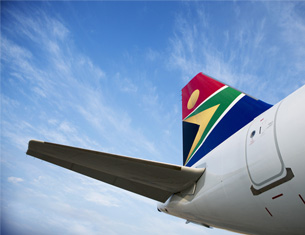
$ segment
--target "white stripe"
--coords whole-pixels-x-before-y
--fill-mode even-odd
[[[202,103],[197,106],[197,108],[192,111],[184,120],[185,120],[199,108],[202,104],[206,102],[214,96],[229,86],[225,85],[224,86],[216,91],[203,101],[202,102]]]

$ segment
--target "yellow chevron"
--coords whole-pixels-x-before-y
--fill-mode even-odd
[[[207,126],[220,104],[218,104],[195,115],[186,119],[184,121],[195,124],[199,125],[199,127],[198,131],[191,148],[187,157],[186,162],[189,160],[191,154],[194,150],[198,143],[201,138],[202,135]]]

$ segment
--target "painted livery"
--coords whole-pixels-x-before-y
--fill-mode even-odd
[[[183,141],[184,165],[191,166],[229,137],[247,124],[260,114],[272,106],[251,97],[203,74],[199,72],[182,90]]]
[[[247,234],[305,234],[305,140],[304,136],[305,128],[305,85],[301,88],[276,105],[272,106],[236,91],[233,95],[224,92],[221,99],[201,108],[208,101],[229,87],[225,86],[203,74],[199,74],[193,79],[201,81],[192,81],[182,90],[183,102],[183,124],[190,118],[214,107],[224,99],[228,99],[227,108],[212,121],[211,115],[204,114],[200,118],[206,118],[211,128],[200,132],[198,127],[197,133],[200,137],[201,143],[194,138],[195,134],[184,135],[184,142],[189,137],[193,139],[196,146],[190,155],[186,159],[185,164],[197,168],[206,168],[205,172],[190,191],[186,195],[175,194],[164,204],[159,205],[159,210],[184,219],[191,222],[209,227],[216,227]],[[196,88],[203,91],[210,90],[206,95],[207,98],[198,99],[195,106],[188,110],[187,105]],[[186,149],[184,157],[190,153]],[[197,130],[191,127],[189,132]],[[203,123],[204,119],[197,122]],[[193,83],[197,84],[193,89]],[[213,136],[213,130],[217,133]]]
[[[183,166],[167,164],[83,149],[40,141],[30,140],[27,154],[110,184],[161,202],[158,206],[158,210],[184,219],[187,221],[209,227],[217,227],[241,233],[254,234],[305,234],[305,140],[304,136],[305,128],[305,85],[274,106],[268,104],[249,96],[206,75],[200,73],[193,78],[182,90],[183,150]]]

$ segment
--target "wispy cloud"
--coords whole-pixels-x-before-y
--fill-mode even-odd
[[[27,144],[30,139],[40,139],[48,141],[123,154],[143,153],[139,157],[153,157],[157,158],[161,156],[160,148],[132,120],[129,111],[113,100],[113,85],[119,85],[115,92],[123,96],[127,94],[140,94],[139,102],[134,106],[145,103],[146,112],[150,113],[150,108],[158,119],[158,95],[156,88],[144,82],[147,89],[139,91],[138,85],[118,71],[112,78],[98,65],[93,62],[89,57],[81,53],[74,47],[68,27],[63,22],[48,15],[42,11],[36,9],[34,15],[13,11],[6,12],[12,20],[9,24],[5,24],[4,37],[1,45],[2,55],[2,72],[4,91],[1,95],[3,116],[1,124],[3,131],[1,135],[7,145],[17,149],[24,154],[27,148]],[[131,200],[135,198],[143,204],[155,207],[155,203],[142,197],[101,183],[91,186],[94,180],[76,176],[76,174],[30,157],[23,158],[15,165],[10,162],[16,161],[16,157],[11,158],[5,153],[4,158],[5,172],[16,172],[22,168],[24,175],[32,180],[14,177],[7,178],[7,182],[16,184],[24,182],[22,190],[26,202],[23,206],[15,202],[5,210],[6,224],[12,223],[10,215],[19,210],[27,210],[27,205],[32,208],[28,212],[31,218],[39,218],[43,216],[45,221],[35,222],[35,232],[42,231],[46,228],[52,226],[54,230],[65,231],[69,234],[81,233],[85,232],[91,234],[101,231],[111,234],[120,233],[124,227],[128,227],[128,223],[110,221],[96,212],[97,208],[123,208],[126,214],[127,205],[138,206]],[[26,227],[27,217],[21,212],[17,220],[22,220],[25,224],[19,224],[20,230]],[[86,202],[91,209],[78,208],[80,200]],[[11,39],[16,32],[21,40],[27,41],[27,46],[17,40]],[[48,177],[44,175],[46,170],[50,173]],[[131,226],[133,230],[141,230]],[[83,197],[75,201],[76,197]],[[25,230],[32,231],[30,227]],[[7,147],[2,151],[8,151]]]
[[[106,196],[103,194],[102,194],[95,192],[91,192],[84,196],[84,199],[90,202],[92,202],[98,205],[107,206],[117,207],[119,202],[116,198],[111,197],[110,195]]]
[[[295,89],[300,86],[300,82],[305,83],[299,78],[295,78],[303,72],[304,66],[302,66],[304,59],[304,43],[301,39],[304,33],[304,24],[300,16],[296,10],[296,4],[276,3],[274,11],[274,4],[260,3],[254,5],[249,3],[245,5],[250,10],[243,12],[240,11],[239,4],[230,5],[224,12],[224,18],[219,20],[228,27],[214,29],[214,23],[215,17],[210,14],[211,6],[207,4],[198,4],[197,11],[192,12],[191,16],[187,15],[178,15],[175,35],[171,40],[171,54],[169,63],[173,68],[180,69],[182,73],[182,78],[187,81],[193,75],[201,71],[230,85],[237,87],[245,92],[263,99],[267,99],[268,102],[274,102],[286,96],[281,93],[281,89],[285,90],[287,95]],[[290,57],[291,68],[283,61],[282,56]],[[287,78],[287,76],[298,79],[292,86]],[[274,87],[274,80],[276,80],[279,89],[276,91],[270,87]],[[263,15],[260,19],[252,17],[257,14]],[[231,19],[226,21],[226,17]],[[190,6],[186,3],[186,7]]]
[[[171,39],[172,51],[170,58],[170,65],[181,70],[183,78],[186,82],[194,75],[201,71],[217,78],[220,78],[229,83],[234,83],[232,67],[230,66],[225,54],[221,53],[221,50],[213,45],[213,29],[209,18],[206,14],[204,7],[200,7],[191,17],[178,16],[175,37]],[[228,31],[226,31],[223,36],[227,35],[227,41],[229,40]],[[229,55],[230,58],[235,55]]]
[[[69,31],[63,23],[47,16],[45,13],[37,11],[36,14],[39,20],[12,12],[13,18],[18,22],[14,30],[19,32],[20,36],[29,39],[34,43],[40,43],[35,50],[45,51],[44,58],[50,63],[40,65],[34,56],[32,52],[8,39],[5,39],[2,45],[3,57],[5,61],[12,78],[23,77],[25,83],[31,82],[30,91],[26,91],[22,83],[18,83],[16,88],[28,98],[32,100],[35,108],[41,107],[38,111],[37,115],[43,118],[48,116],[48,119],[56,120],[61,116],[69,116],[73,115],[82,122],[84,121],[93,128],[100,131],[102,138],[110,142],[118,135],[112,132],[118,133],[124,141],[141,146],[153,154],[155,154],[157,150],[145,136],[132,126],[128,113],[112,106],[107,100],[108,94],[111,94],[111,88],[104,82],[107,76],[103,70],[92,62],[89,58],[79,53],[74,49],[69,37]],[[49,129],[41,119],[38,123],[39,135],[51,141],[59,142],[67,144],[76,144],[84,146],[89,146],[88,142],[96,142],[88,140],[87,143],[79,139],[87,139],[85,135],[75,126],[76,122],[67,122],[59,124],[60,126],[55,129]],[[135,93],[138,89],[136,85],[129,79],[125,77],[121,79],[120,73],[117,73],[116,77],[119,89],[124,93]],[[155,101],[148,99],[150,103]],[[135,140],[141,143],[134,143]],[[60,109],[62,113],[57,113]],[[50,112],[53,110],[57,112]],[[76,136],[83,136],[79,138]]]
[[[192,76],[201,71],[260,98],[266,97],[274,102],[304,81],[297,78],[302,72],[304,24],[293,3],[286,10],[284,5],[279,4],[281,11],[274,12],[268,8],[268,4],[261,3],[246,11],[238,4],[228,4],[231,10],[229,16],[219,17],[215,5],[205,3],[182,3],[181,13],[177,15],[174,32],[168,41],[170,48],[158,50],[153,44],[144,48],[140,56],[129,48],[121,52],[122,61],[104,63],[84,48],[78,49],[77,40],[74,30],[59,12],[44,10],[53,4],[38,5],[31,4],[25,8],[12,7],[3,9],[4,19],[2,23],[1,54],[1,109],[2,113],[1,128],[2,183],[6,189],[1,200],[4,211],[5,224],[29,234],[37,233],[94,234],[104,233],[111,234],[122,234],[127,231],[139,234],[148,233],[152,234],[165,233],[176,234],[190,231],[199,234],[206,230],[199,227],[191,227],[174,218],[155,218],[155,201],[113,187],[30,157],[25,156],[28,140],[37,139],[155,160],[180,162],[181,151],[180,122],[180,89]],[[266,10],[270,11],[267,15],[251,19],[251,14],[262,12]],[[278,89],[285,89],[281,95],[274,91],[274,80]],[[281,58],[285,55],[292,57],[288,65]],[[293,75],[297,82],[289,84],[288,74]],[[278,31],[270,33],[269,29],[274,22]],[[274,21],[270,22],[269,14],[273,14]],[[282,72],[291,66],[289,74]],[[139,218],[144,226],[137,226]],[[280,68],[274,75],[274,68]],[[270,93],[270,98],[263,94]],[[123,215],[128,215],[129,222]]]
[[[24,181],[22,178],[16,177],[8,177],[7,181],[8,179],[8,182],[13,183],[15,184],[20,183]]]
[[[126,77],[122,77],[120,73],[119,72],[115,74],[114,78],[116,81],[118,88],[122,91],[128,93],[134,93],[138,91],[138,89],[137,85],[133,83],[131,79],[129,79]]]
[[[270,4],[267,5],[268,9],[276,20],[278,20],[279,27],[282,29],[281,34],[282,39],[286,44],[288,50],[291,50],[292,53],[289,53],[289,55],[293,55],[292,62],[288,65],[292,66],[289,72],[296,75],[305,71],[304,65],[303,61],[305,60],[305,41],[301,39],[305,37],[305,26],[303,17],[302,13],[299,9],[299,7],[303,7],[304,4],[300,2],[291,2],[281,6],[273,10]],[[302,80],[304,84],[305,80]]]

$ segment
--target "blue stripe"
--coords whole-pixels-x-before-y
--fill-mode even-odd
[[[268,109],[273,106],[259,100],[256,100],[250,97],[245,95],[242,99],[237,102],[222,119],[217,125],[194,155],[191,159],[185,166],[192,166],[203,157],[224,141],[239,130],[250,122],[259,115]]]

